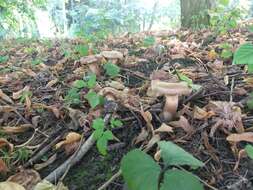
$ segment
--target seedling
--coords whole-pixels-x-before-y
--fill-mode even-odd
[[[155,43],[155,38],[153,36],[149,36],[145,38],[144,38],[143,42],[143,46],[145,47],[149,47],[154,45]]]
[[[250,158],[253,159],[253,146],[248,144],[247,146],[246,144],[245,150]]]
[[[118,76],[119,72],[120,72],[120,68],[116,65],[112,63],[108,62],[110,63],[106,63],[104,66],[104,70],[105,69],[107,75],[113,78],[117,76]]]
[[[24,103],[26,99],[31,97],[32,96],[32,92],[30,91],[24,91],[21,96],[20,98],[20,102],[23,103]]]
[[[175,144],[171,142],[160,141],[158,145],[160,149],[164,167],[161,169],[160,165],[153,160],[150,156],[138,149],[133,150],[129,152],[126,156],[124,156],[121,162],[121,169],[123,177],[127,184],[129,190],[166,190],[170,189],[172,190],[176,189],[181,190],[204,190],[203,185],[201,184],[196,176],[189,172],[184,170],[177,169],[184,165],[190,166],[193,170],[203,166],[204,166],[204,163],[195,158],[189,153],[184,150]]]
[[[121,127],[123,125],[122,121],[118,119],[112,118],[110,121],[110,126],[113,130],[113,128]]]
[[[180,81],[183,81],[187,83],[189,87],[193,89],[195,91],[199,91],[197,90],[201,89],[201,86],[193,83],[192,79],[191,79],[185,75],[181,73],[176,70],[176,73]]]
[[[230,44],[226,43],[222,44],[219,46],[222,48],[221,57],[221,58],[226,59],[228,59],[232,57],[233,55],[232,48]]]
[[[80,99],[80,92],[78,91],[81,91],[77,88],[72,87],[67,93],[67,94],[64,99],[65,103],[69,105],[76,105],[80,104],[81,100]]]
[[[93,132],[93,137],[96,141],[96,145],[98,150],[102,155],[106,155],[107,153],[107,145],[109,140],[113,140],[114,138],[114,137],[113,133],[109,130],[105,128],[105,124],[103,119],[102,118],[98,118],[94,120],[92,124],[92,128],[96,131]]]
[[[89,46],[85,45],[77,45],[75,48],[75,52],[76,52],[81,56],[87,56],[89,53]]]
[[[85,98],[86,98],[92,109],[93,108],[94,108],[99,105],[103,104],[104,101],[102,96],[98,95],[97,93],[92,90],[91,90],[87,93],[89,94],[86,94]]]

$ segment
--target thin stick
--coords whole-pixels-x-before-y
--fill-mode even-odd
[[[99,186],[98,190],[103,190],[107,188],[114,180],[115,182],[115,178],[116,180],[122,173],[120,169],[117,173],[116,173],[107,181],[100,187]]]
[[[230,96],[230,102],[234,101],[233,100],[233,92],[235,79],[233,76],[231,83]]]

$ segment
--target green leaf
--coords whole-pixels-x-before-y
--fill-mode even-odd
[[[168,170],[164,175],[163,184],[162,182],[160,190],[204,190],[204,188],[203,186],[196,177],[192,174],[191,173],[178,170]]]
[[[219,3],[224,6],[228,6],[230,2],[230,0],[219,0]]]
[[[106,138],[108,140],[113,140],[114,139],[114,135],[113,134],[110,130],[106,130],[103,135],[105,139]]]
[[[8,61],[9,57],[7,56],[0,56],[0,63],[6,63],[4,62]]]
[[[248,28],[249,31],[252,32],[253,32],[253,25],[250,25]]]
[[[94,73],[90,73],[92,74],[88,75],[87,87],[90,89],[95,87],[96,85],[96,75]]]
[[[195,169],[196,168],[204,166],[204,163],[200,161],[187,152],[183,149],[177,145],[171,142],[162,141],[158,143],[158,144],[161,150],[161,155],[166,165],[188,165]]]
[[[253,159],[253,146],[248,144],[247,146],[246,144],[245,150],[250,158]]]
[[[242,45],[237,49],[237,50],[234,55],[233,65],[234,64],[246,64],[250,66],[253,65],[253,44],[249,43],[247,43]]]
[[[221,55],[222,58],[227,59],[231,57],[232,57],[233,54],[231,50],[223,49]]]
[[[100,96],[95,92],[93,91],[92,91],[88,92],[88,93],[85,97],[88,101],[91,107],[94,108],[100,104],[101,100]]]
[[[65,102],[69,104],[79,104],[80,102],[80,96],[79,89],[75,88],[71,88],[68,92],[64,99]]]
[[[120,72],[120,68],[116,65],[111,63],[108,63],[104,65],[104,69],[105,69],[107,75],[113,78],[114,77],[118,76],[119,72]]]
[[[179,72],[177,72],[178,75],[180,80],[183,81],[185,81],[188,85],[189,86],[193,84],[193,83],[192,79],[191,79],[185,75]]]
[[[253,97],[249,97],[251,98],[247,101],[247,107],[251,110],[253,110]]]
[[[107,141],[106,137],[102,136],[102,137],[98,139],[96,144],[99,152],[103,155],[106,155],[107,153],[107,147],[108,139]]]
[[[98,118],[94,120],[92,124],[92,128],[95,129],[102,129],[100,128],[104,129],[105,126],[104,121],[102,118]]]
[[[112,118],[110,121],[111,127],[113,128],[117,127],[121,127],[123,124],[121,120]]]
[[[75,47],[75,51],[77,52],[82,56],[87,56],[89,53],[89,46],[85,45],[78,45]]]
[[[98,128],[100,129],[96,129],[93,133],[93,136],[94,140],[97,140],[102,137],[103,133],[104,133],[104,129],[102,128]]]
[[[86,85],[86,83],[82,80],[76,80],[75,82],[74,80],[73,87],[80,89],[84,88]]]
[[[159,165],[148,155],[140,150],[136,149],[131,151],[125,156],[124,156],[121,162],[121,168],[124,180],[126,181],[129,190],[158,190],[158,181],[161,170]]]
[[[153,46],[155,43],[155,38],[153,36],[150,36],[146,37],[143,41],[143,45],[146,47]]]

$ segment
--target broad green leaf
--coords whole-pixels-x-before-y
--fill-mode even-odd
[[[77,52],[82,56],[87,56],[89,53],[89,46],[85,45],[78,45],[75,47],[75,51]]]
[[[66,103],[71,104],[79,104],[80,102],[80,96],[79,89],[75,88],[71,88],[68,92],[64,99]]]
[[[104,121],[102,118],[98,118],[94,120],[92,124],[92,128],[95,129],[104,129],[104,124],[105,126]]]
[[[233,65],[234,64],[246,64],[250,66],[250,68],[252,64],[253,66],[253,44],[249,43],[247,43],[242,45],[236,50],[236,51],[234,55]]]
[[[75,82],[74,80],[73,87],[80,89],[84,88],[86,85],[86,83],[82,80],[76,80]]]
[[[194,157],[189,153],[177,145],[171,142],[160,141],[158,144],[161,150],[161,155],[166,165],[188,165],[192,167],[192,168],[196,168],[204,166],[204,163],[200,161]]]
[[[224,49],[223,51],[222,49],[221,57],[225,59],[227,59],[231,57],[232,57],[233,54],[231,50]]]
[[[0,56],[0,63],[6,63],[4,62],[8,61],[9,57],[7,56]]]
[[[148,155],[140,150],[136,149],[131,151],[125,156],[124,156],[121,162],[121,168],[124,180],[126,181],[129,190],[158,190],[158,181],[161,170],[159,165]]]
[[[96,85],[96,75],[93,73],[88,76],[87,87],[90,88],[90,89],[95,87]]]
[[[106,130],[103,135],[105,139],[106,138],[108,140],[113,140],[114,139],[114,135],[113,134],[110,130]]]
[[[106,137],[103,136],[98,139],[96,144],[99,152],[103,155],[106,155],[107,153],[107,147],[108,139],[107,141]]]
[[[168,170],[164,175],[163,184],[162,182],[160,190],[204,190],[204,188],[203,186],[196,177],[192,174],[191,173],[178,170]]]
[[[99,95],[95,92],[94,91],[90,91],[85,97],[88,101],[91,107],[94,108],[99,105],[101,101],[99,100],[101,99]]]
[[[246,144],[245,150],[250,158],[253,159],[253,146],[248,144],[247,146]]]
[[[111,77],[115,77],[119,74],[120,70],[120,68],[116,65],[112,63],[108,63],[104,65],[104,69],[105,69],[107,75]]]
[[[104,133],[104,129],[103,128],[99,128],[97,129],[93,132],[93,136],[94,140],[97,140],[102,137],[103,133]]]

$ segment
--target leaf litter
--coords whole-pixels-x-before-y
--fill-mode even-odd
[[[219,48],[232,37],[224,35],[215,39],[207,44],[203,43],[207,35],[205,30],[192,32],[183,30],[178,31],[139,33],[126,36],[110,38],[99,44],[97,55],[91,48],[88,55],[77,58],[71,54],[76,45],[87,45],[83,40],[58,40],[53,43],[53,53],[45,44],[34,41],[29,42],[32,46],[36,46],[38,50],[37,59],[43,60],[38,64],[31,64],[35,58],[26,51],[26,44],[12,43],[8,40],[2,54],[10,57],[6,65],[0,65],[0,128],[1,134],[0,145],[1,153],[0,166],[1,180],[0,187],[15,189],[60,189],[44,179],[53,172],[71,158],[81,154],[83,142],[90,143],[91,151],[87,152],[79,161],[81,170],[87,170],[82,176],[86,179],[75,189],[98,189],[108,178],[106,171],[110,171],[110,176],[118,171],[121,157],[134,147],[142,147],[152,155],[156,151],[155,158],[159,161],[161,152],[156,150],[159,140],[174,141],[204,163],[205,167],[196,171],[197,175],[208,184],[219,189],[228,189],[239,185],[241,189],[246,189],[251,186],[253,175],[252,162],[245,152],[245,144],[253,144],[253,115],[247,104],[252,90],[252,76],[245,71],[242,65],[232,65],[232,58],[222,59]],[[99,117],[105,118],[108,114],[121,120],[123,125],[112,129],[114,137],[108,144],[108,158],[100,155],[90,139],[93,130],[91,126],[93,120]],[[62,182],[70,189],[74,189],[79,170],[75,166],[63,168],[66,175]],[[250,33],[241,28],[231,32],[233,39],[230,45],[235,50],[239,45]],[[124,183],[121,179],[117,179],[115,183],[110,184],[109,189],[123,189]],[[89,82],[89,73],[96,74],[97,83]],[[71,55],[64,58],[64,52],[58,47],[59,43]],[[148,36],[154,37],[154,44],[144,43]],[[87,98],[89,92],[94,93],[95,103]],[[95,165],[106,160],[108,165],[100,168]],[[92,179],[97,175],[104,172],[100,179]],[[63,184],[58,185],[63,189],[68,189]],[[141,44],[146,44],[143,48]]]

